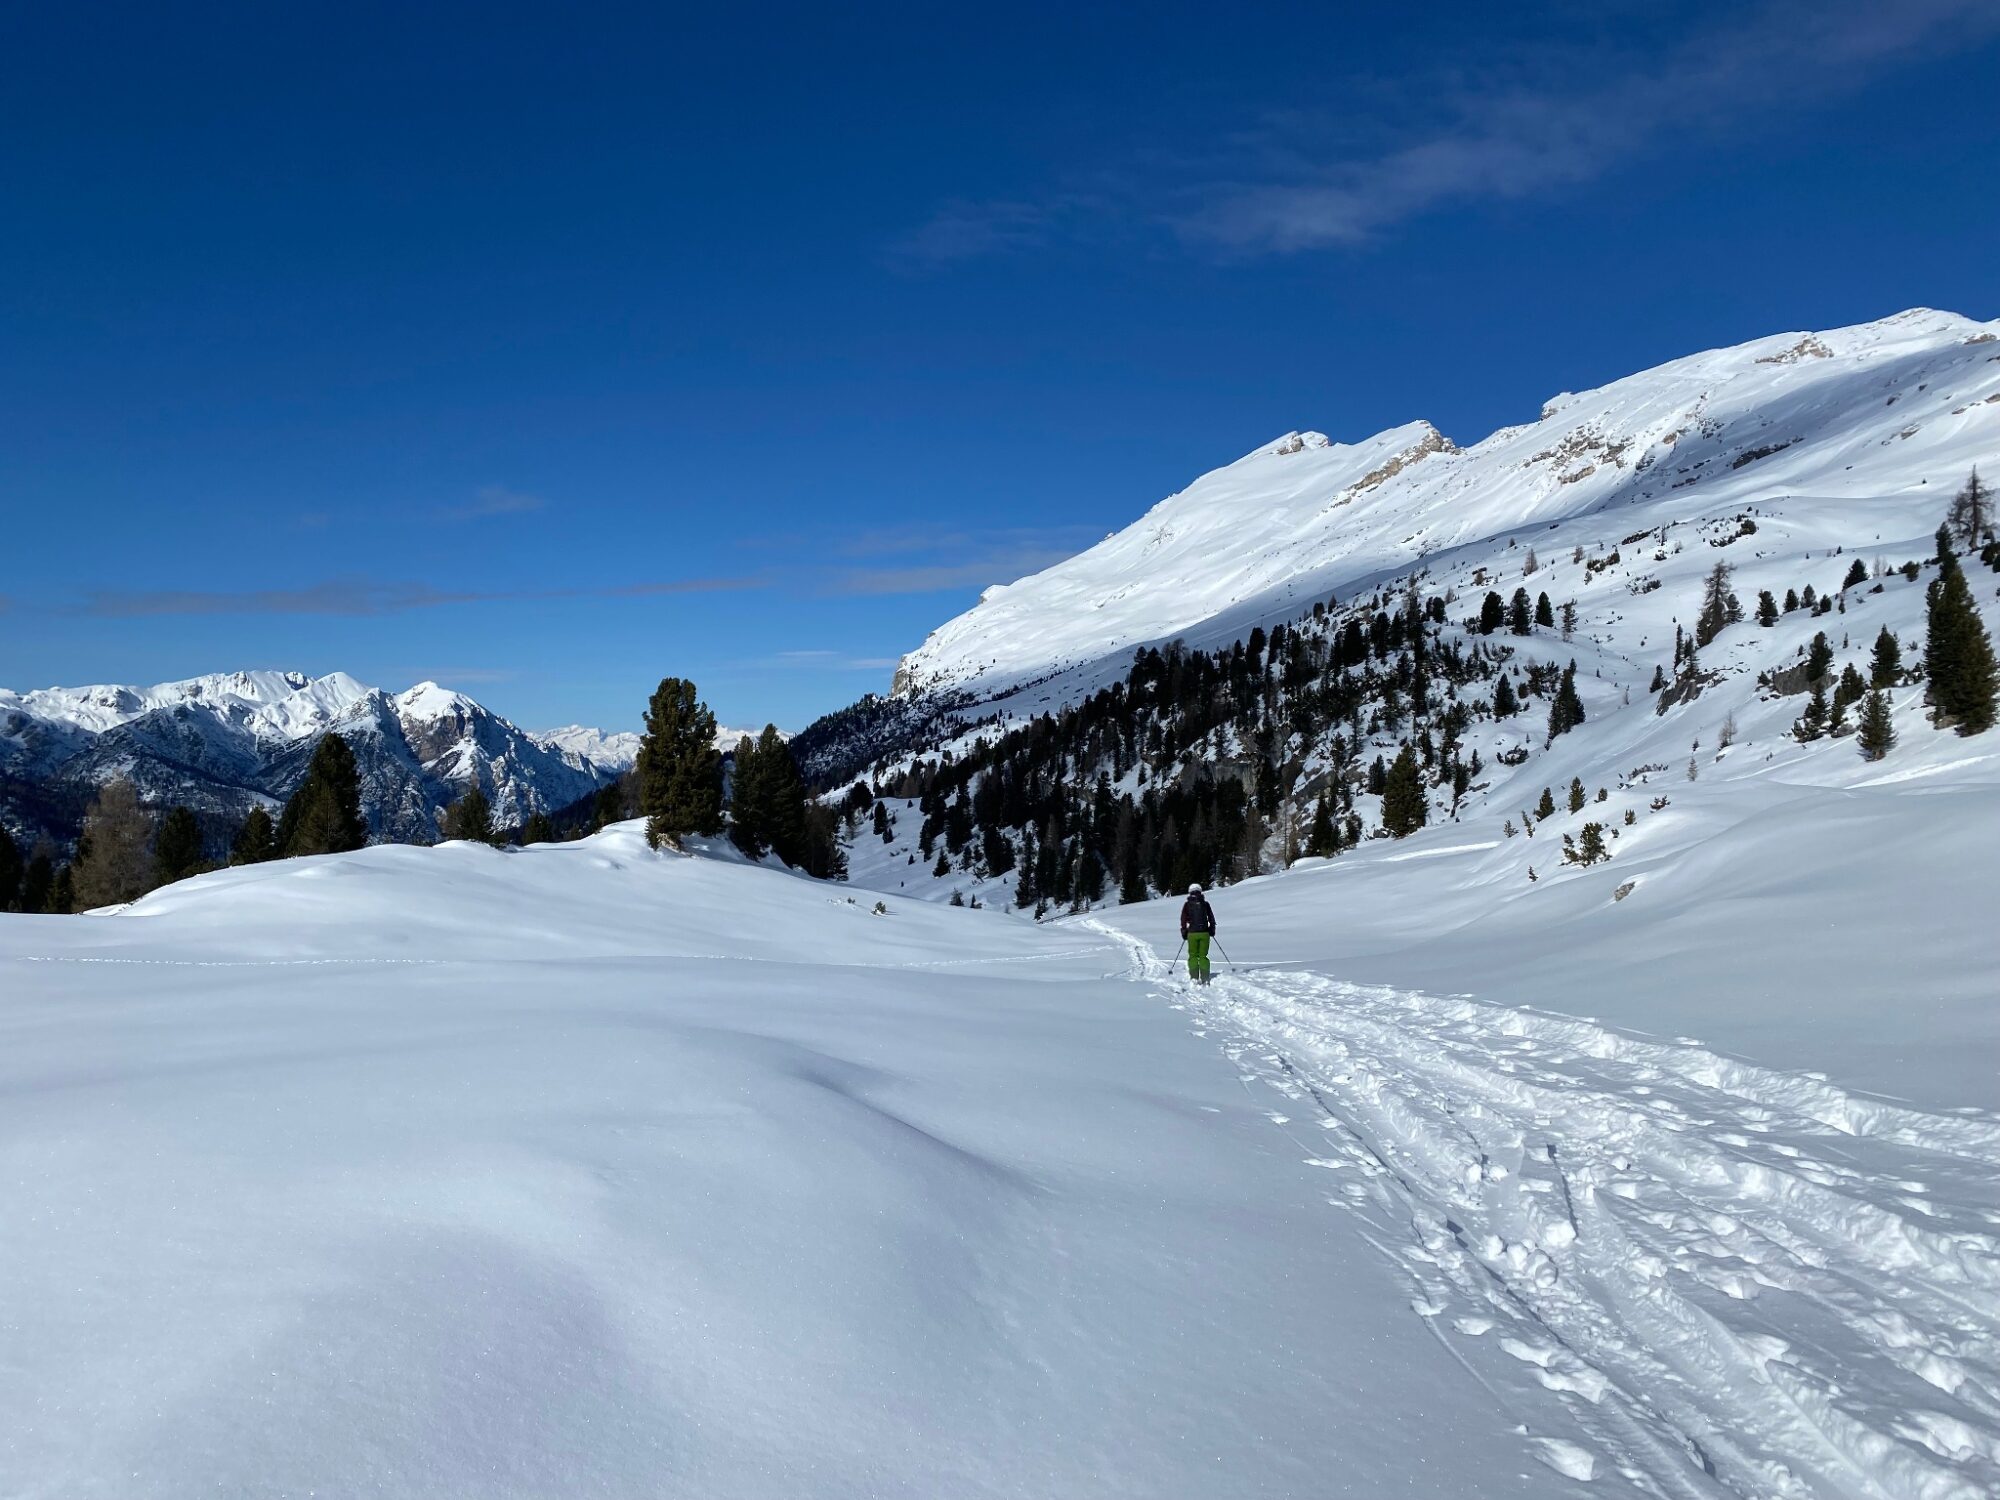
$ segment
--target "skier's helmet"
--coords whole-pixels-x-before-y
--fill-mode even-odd
[[[1202,886],[1198,883],[1189,885],[1188,892],[1189,896],[1202,894]]]

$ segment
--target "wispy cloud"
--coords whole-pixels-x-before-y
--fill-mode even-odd
[[[1362,243],[1423,214],[1463,204],[1527,198],[1576,187],[1682,135],[1724,139],[1773,114],[1822,107],[1898,67],[2000,35],[2000,5],[1984,0],[1760,0],[1690,32],[1665,56],[1611,41],[1484,59],[1487,76],[1509,78],[1505,86],[1472,88],[1449,76],[1405,81],[1406,95],[1428,99],[1435,111],[1428,124],[1402,124],[1391,138],[1358,143],[1351,122],[1295,112],[1254,122],[1196,158],[1152,152],[1094,166],[1090,192],[1061,187],[1040,200],[950,201],[891,249],[894,256],[932,264],[1032,249],[1063,239],[1106,238],[1143,224],[1190,247],[1226,255],[1283,254]]]
[[[1009,583],[1074,556],[1074,548],[1028,546],[1007,550],[968,560],[889,567],[849,569],[832,577],[824,591],[832,594],[881,596],[941,592]]]
[[[472,500],[462,505],[440,509],[435,513],[437,519],[450,522],[462,522],[535,512],[545,508],[546,501],[540,496],[497,485],[488,485],[479,489]]]
[[[125,618],[224,614],[370,616],[458,604],[602,598],[628,598],[678,594],[752,590],[766,586],[764,580],[753,578],[700,578],[650,581],[624,585],[525,591],[442,590],[423,583],[349,578],[294,588],[238,591],[152,590],[98,590],[87,593],[80,612],[98,618]]]
[[[744,664],[752,667],[770,669],[844,671],[881,671],[893,668],[900,659],[895,657],[863,656],[827,649],[782,651]]]

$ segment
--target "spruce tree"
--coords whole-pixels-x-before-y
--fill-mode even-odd
[[[1895,685],[1901,673],[1901,653],[1899,641],[1892,631],[1885,625],[1881,630],[1874,644],[1871,668],[1871,685],[1876,688],[1887,688]]]
[[[275,828],[269,813],[261,803],[250,808],[232,841],[228,862],[233,866],[265,862],[277,857],[278,849]]]
[[[1382,812],[1382,826],[1395,838],[1403,838],[1426,825],[1428,808],[1414,753],[1409,745],[1405,744],[1386,773]]]
[[[25,863],[16,842],[4,825],[0,823],[0,912],[16,910]]]
[[[1946,525],[1949,531],[1966,550],[1970,551],[1994,539],[1994,502],[1991,488],[1982,482],[1975,466],[1966,483],[1951,503]]]
[[[1550,740],[1579,726],[1585,721],[1585,713],[1575,686],[1576,663],[1572,660],[1563,673],[1557,693],[1550,710],[1548,734]]]
[[[280,853],[287,857],[353,851],[365,846],[369,829],[361,811],[359,770],[351,748],[341,734],[329,733],[321,738],[309,763],[304,778],[288,800],[278,822],[277,841]]]
[[[1339,853],[1339,841],[1328,794],[1323,792],[1318,800],[1305,851],[1308,856],[1319,857],[1328,857]]]
[[[1787,613],[1793,612],[1800,607],[1800,599],[1796,589],[1787,588],[1783,604],[1783,611]]]
[[[1478,627],[1481,633],[1490,635],[1499,629],[1505,618],[1505,606],[1499,594],[1495,591],[1488,591],[1482,602]]]
[[[75,909],[75,900],[73,871],[71,863],[64,863],[55,869],[46,904],[46,910],[52,914],[72,914]]]
[[[203,841],[200,826],[192,811],[185,807],[177,806],[169,810],[161,821],[155,838],[152,883],[157,887],[177,882],[198,873],[203,863]]]
[[[1842,586],[1843,590],[1851,588],[1868,580],[1868,570],[1864,562],[1858,556],[1851,564],[1848,572],[1845,576]]]
[[[546,812],[538,810],[528,818],[521,831],[521,842],[523,846],[555,842],[557,835],[552,820]]]
[[[1795,724],[1794,733],[1799,740],[1806,742],[1818,739],[1825,731],[1829,718],[1829,706],[1825,677],[1814,680],[1808,703],[1800,718]]]
[[[1816,633],[1809,647],[1807,657],[1807,680],[1809,684],[1821,682],[1829,674],[1834,658],[1834,651],[1824,630]]]
[[[1568,791],[1568,810],[1572,813],[1581,811],[1587,803],[1587,794],[1579,776],[1573,778]]]
[[[1534,816],[1538,821],[1545,820],[1554,816],[1556,812],[1556,803],[1551,788],[1545,786],[1534,810]]]
[[[1774,627],[1780,616],[1779,606],[1772,592],[1768,590],[1760,590],[1756,617],[1760,626],[1767,628]]]
[[[788,866],[810,869],[809,797],[803,779],[787,742],[774,725],[767,724],[759,737],[756,749],[758,769],[760,808],[764,832],[771,848]]]
[[[1886,691],[1879,687],[1869,692],[1864,702],[1857,734],[1858,749],[1863,759],[1871,762],[1880,760],[1894,747],[1896,740],[1889,697]]]
[[[1996,714],[1996,693],[2000,691],[2000,670],[1996,670],[1994,651],[1965,576],[1951,547],[1944,527],[1938,533],[1940,575],[1929,585],[1926,666],[1929,698],[1938,727],[1954,727],[1962,735],[1976,735],[1992,727]]]
[[[1494,691],[1493,712],[1496,718],[1506,718],[1517,712],[1519,705],[1508,675],[1503,671],[1498,677]]]
[[[1535,624],[1547,628],[1554,628],[1556,621],[1551,601],[1546,592],[1541,592],[1538,596],[1535,607]]]
[[[474,781],[447,810],[444,822],[444,837],[448,840],[460,840],[492,844],[495,840],[490,802],[482,788]]]
[[[1508,623],[1511,633],[1522,636],[1532,634],[1532,622],[1530,602],[1525,588],[1516,588],[1508,606]]]
[[[637,765],[640,809],[647,819],[646,837],[655,849],[666,843],[678,847],[685,836],[714,834],[721,825],[722,805],[721,757],[713,745],[717,727],[713,713],[699,700],[694,683],[671,677],[662,680],[649,702]]]

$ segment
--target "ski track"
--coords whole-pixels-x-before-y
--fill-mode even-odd
[[[1968,1109],[1941,1116],[1847,1093],[1818,1075],[1774,1071],[1681,1042],[1641,1039],[1579,1019],[1265,969],[1193,990],[1141,941],[1089,922],[1128,946],[1132,978],[1153,984],[1236,1064],[1246,1085],[1292,1105],[1264,1111],[1296,1140],[1304,1105],[1319,1116],[1306,1161],[1337,1181],[1328,1203],[1376,1225],[1410,1284],[1412,1309],[1442,1338],[1480,1339],[1529,1367],[1596,1451],[1560,1438],[1527,1436],[1528,1454],[1575,1481],[1614,1479],[1641,1495],[1979,1500],[2000,1490],[2000,1118]]]

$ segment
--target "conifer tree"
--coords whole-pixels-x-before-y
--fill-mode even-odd
[[[627,813],[626,795],[621,781],[612,781],[598,790],[592,811],[593,832],[599,831],[612,824],[625,820]]]
[[[1664,691],[1668,684],[1663,666],[1656,663],[1655,671],[1649,687],[1649,692],[1658,693]]]
[[[102,788],[87,814],[74,868],[75,897],[85,909],[133,901],[148,890],[152,873],[152,820],[138,801],[136,790],[129,781],[117,780]]]
[[[1339,853],[1339,840],[1328,795],[1323,792],[1318,800],[1305,851],[1308,856],[1319,857],[1328,857]]]
[[[1512,634],[1524,636],[1532,633],[1531,607],[1527,592],[1524,587],[1515,590],[1508,607],[1508,624]]]
[[[1545,591],[1538,594],[1535,607],[1535,624],[1547,628],[1554,628],[1556,621],[1550,598]]]
[[[1551,787],[1545,787],[1534,809],[1534,816],[1536,820],[1543,821],[1554,816],[1556,812],[1556,804]]]
[[[1991,488],[1982,481],[1975,466],[1966,483],[1951,503],[1946,525],[1951,534],[1968,552],[1994,539],[1994,502]]]
[[[1996,693],[2000,693],[2000,670],[1996,669],[1994,651],[1965,576],[1951,547],[1946,529],[1941,527],[1937,536],[1940,574],[1929,586],[1926,664],[1929,698],[1938,727],[1954,727],[1962,735],[1976,735],[1992,727],[1996,714]]]
[[[774,852],[789,866],[811,869],[811,843],[808,813],[809,796],[789,745],[775,725],[767,724],[759,736],[757,747],[759,809],[765,838]]]
[[[1760,591],[1759,596],[1756,617],[1760,626],[1767,628],[1774,627],[1780,616],[1780,611],[1776,600],[1772,592],[1768,589]]]
[[[1880,760],[1894,747],[1896,740],[1889,697],[1886,691],[1879,687],[1869,692],[1864,702],[1857,734],[1858,749],[1863,759],[1871,762]]]
[[[1866,582],[1868,577],[1868,570],[1863,560],[1857,557],[1853,561],[1843,581],[1842,588],[1847,589]]]
[[[369,829],[360,808],[359,770],[351,748],[341,735],[329,732],[318,742],[303,779],[285,805],[278,824],[277,841],[281,854],[287,857],[351,851],[364,847]]]
[[[203,841],[200,826],[192,811],[181,805],[168,811],[160,823],[155,837],[152,883],[155,887],[174,883],[198,873],[203,863]]]
[[[1834,659],[1834,651],[1825,632],[1821,631],[1816,633],[1809,647],[1807,657],[1807,680],[1809,684],[1821,682],[1829,673]]]
[[[51,899],[56,877],[56,868],[46,849],[37,848],[24,868],[17,901],[20,912],[30,914],[50,912],[53,908]],[[66,865],[62,867],[66,872],[70,867]]]
[[[699,700],[694,683],[671,677],[663,679],[649,701],[637,764],[640,810],[647,818],[646,839],[655,849],[666,843],[678,847],[685,836],[714,834],[722,824],[722,760],[713,743],[716,731],[715,715]]]
[[[1783,612],[1788,613],[1793,612],[1800,607],[1800,599],[1796,589],[1787,588],[1783,604]]]
[[[1795,736],[1802,741],[1808,742],[1821,737],[1827,726],[1829,715],[1829,708],[1825,677],[1814,680],[1808,704],[1794,727]]]
[[[1568,792],[1568,810],[1573,813],[1581,811],[1586,804],[1587,796],[1585,789],[1579,777],[1573,777]]]
[[[73,870],[71,863],[64,863],[55,869],[46,904],[46,910],[51,914],[72,914],[75,909]]]
[[[444,835],[447,840],[461,840],[493,844],[495,838],[490,802],[482,788],[475,780],[447,810],[444,822]]]
[[[1479,629],[1481,633],[1490,635],[1499,629],[1505,618],[1505,605],[1497,591],[1488,591],[1483,600],[1479,620]]]
[[[1403,838],[1426,825],[1428,808],[1414,753],[1406,743],[1387,771],[1383,796],[1382,825],[1394,838]]]
[[[941,879],[950,875],[951,867],[948,853],[941,850],[932,872],[933,876]]]
[[[546,812],[538,810],[528,818],[521,831],[521,842],[523,846],[555,842],[557,835],[552,820]]]
[[[1881,630],[1874,644],[1871,668],[1871,685],[1876,688],[1888,688],[1895,684],[1901,672],[1901,653],[1899,641],[1892,631],[1885,625]]]
[[[740,738],[734,753],[728,791],[729,832],[732,842],[750,859],[759,859],[768,851],[770,841],[763,772],[758,760],[756,742],[747,735]]]
[[[1557,694],[1551,706],[1548,730],[1550,740],[1579,726],[1585,721],[1585,713],[1575,686],[1576,663],[1571,661],[1562,676]]]
[[[1799,596],[1800,607],[1816,611],[1817,605],[1817,599],[1815,591],[1811,585],[1807,585]]]
[[[265,862],[277,857],[278,851],[275,828],[269,813],[262,804],[252,805],[232,841],[228,862],[233,866]]]
[[[1508,675],[1503,671],[1498,677],[1494,691],[1493,712],[1496,718],[1506,718],[1517,712],[1519,705]]]
[[[1731,588],[1733,571],[1728,563],[1719,560],[1711,570],[1704,584],[1703,599],[1696,621],[1695,640],[1697,648],[1710,644],[1727,625],[1741,621],[1742,608]]]
[[[0,823],[0,912],[16,910],[25,863],[16,842],[4,825]]]

